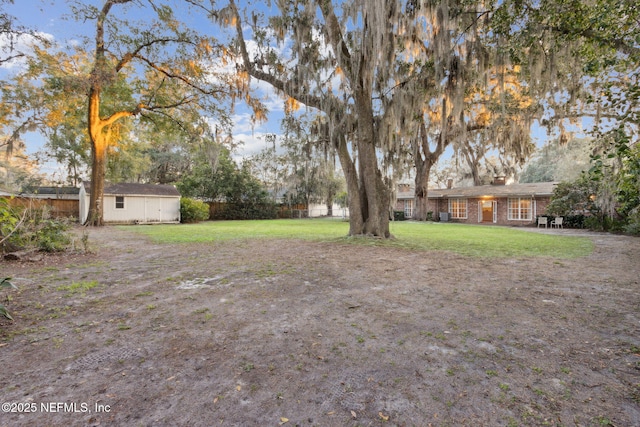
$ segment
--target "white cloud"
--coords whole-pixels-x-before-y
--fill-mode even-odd
[[[252,123],[250,113],[235,114],[232,118],[234,125],[232,132],[234,141],[240,145],[233,156],[237,161],[251,156],[257,154],[272,143],[267,140],[267,135],[279,134],[279,121],[276,126],[275,121],[271,120],[266,123]]]
[[[34,45],[41,45],[43,39],[49,41],[53,41],[54,37],[52,34],[40,32],[35,35],[26,34],[15,35],[7,34],[0,34],[0,56],[2,59],[17,56],[0,64],[0,68],[10,71],[18,71],[26,66],[26,57],[32,53]]]
[[[265,148],[268,144],[265,139],[266,133],[243,133],[241,134],[234,134],[234,139],[242,144],[240,149],[233,153],[233,157],[237,162],[257,154]]]
[[[240,113],[232,115],[232,121],[234,125],[233,130],[234,135],[237,134],[251,133],[255,131],[255,125],[251,121],[251,115],[248,113]]]

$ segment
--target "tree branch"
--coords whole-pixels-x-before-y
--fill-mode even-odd
[[[252,77],[265,82],[274,87],[277,91],[290,97],[306,105],[326,112],[325,107],[321,97],[315,96],[305,93],[300,92],[298,87],[292,87],[291,83],[287,84],[282,80],[271,74],[258,69],[250,59],[243,34],[242,25],[242,21],[238,10],[234,0],[230,0],[230,6],[231,10],[236,20],[235,25],[239,47],[245,69]]]
[[[326,22],[327,35],[335,53],[338,64],[343,70],[353,76],[352,72],[351,55],[345,42],[340,26],[339,22],[335,14],[330,0],[322,0],[320,3],[320,8]]]
[[[144,56],[138,54],[134,57],[144,62],[151,68],[159,72],[165,76],[169,78],[174,80],[178,80],[190,87],[203,94],[210,95],[218,94],[224,92],[221,90],[209,90],[192,82],[192,81],[183,75],[174,73],[166,69],[161,67],[154,62]]]
[[[577,35],[596,42],[600,44],[609,46],[625,54],[632,56],[636,56],[640,55],[640,48],[631,45],[621,38],[612,38],[602,37],[600,33],[590,28],[586,28],[578,31],[573,30],[564,26],[544,26],[543,29],[558,33],[565,35]]]
[[[188,41],[177,38],[162,38],[158,39],[154,39],[142,44],[132,51],[127,53],[120,59],[115,67],[116,72],[118,72],[126,65],[131,62],[132,59],[136,57],[141,58],[140,53],[143,49],[151,47],[155,44],[180,43],[188,43]]]

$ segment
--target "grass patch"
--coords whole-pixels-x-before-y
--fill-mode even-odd
[[[421,251],[449,251],[468,256],[493,258],[498,257],[539,257],[544,256],[567,259],[588,256],[593,250],[593,243],[589,238],[535,233],[515,228],[495,226],[483,226],[447,223],[415,222],[392,222],[389,229],[396,238],[391,240],[347,237],[349,226],[347,222],[333,219],[307,219],[301,220],[208,221],[195,224],[169,225],[156,225],[152,227],[129,226],[124,228],[147,236],[158,243],[197,243],[220,242],[232,240],[265,239],[292,239],[393,247]]]
[[[260,239],[293,239],[316,240],[332,240],[345,236],[348,232],[348,223],[337,220],[246,220],[244,221],[207,221],[193,224],[155,225],[151,227],[142,227],[122,226],[121,228],[134,231],[148,236],[153,240],[160,243],[195,243],[218,242],[233,240]]]
[[[98,286],[98,282],[95,280],[91,281],[86,281],[74,282],[70,285],[63,286],[59,286],[56,290],[63,291],[67,291],[67,295],[71,295],[78,294],[85,296],[87,291],[94,288]]]
[[[567,259],[587,256],[592,253],[594,246],[590,238],[582,237],[542,234],[516,228],[495,226],[482,226],[478,225],[404,222],[391,223],[391,232],[397,238],[393,243],[398,246],[402,246],[415,250],[436,250],[457,252],[462,255],[478,257],[540,257],[544,256]]]

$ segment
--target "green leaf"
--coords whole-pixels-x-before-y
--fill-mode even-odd
[[[5,288],[10,288],[17,289],[17,287],[10,282],[11,278],[3,278],[0,282],[0,287]]]
[[[14,320],[13,319],[10,314],[9,314],[4,306],[0,305],[0,315],[5,317],[6,318],[10,320]]]

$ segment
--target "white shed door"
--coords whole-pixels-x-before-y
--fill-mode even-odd
[[[158,198],[149,198],[149,197],[145,199],[145,222],[161,222],[162,218],[162,199]]]

